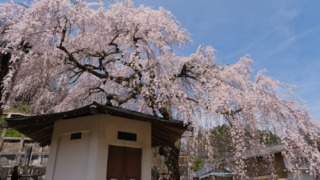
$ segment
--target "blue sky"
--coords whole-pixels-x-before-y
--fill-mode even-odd
[[[265,68],[267,69],[267,75],[279,80],[295,85],[296,89],[297,95],[302,98],[307,105],[311,116],[320,121],[320,31],[320,1],[276,0],[261,1],[253,0],[144,0],[134,0],[135,5],[143,4],[157,8],[161,6],[171,11],[182,24],[192,35],[193,42],[178,52],[186,55],[196,51],[197,46],[201,44],[213,46],[217,51],[217,62],[227,64],[235,63],[243,55],[250,54],[254,61],[253,68],[255,72]]]
[[[256,72],[265,68],[268,70],[266,74],[276,79],[295,85],[297,94],[303,99],[308,106],[310,114],[320,122],[320,47],[320,1],[278,0],[259,1],[255,0],[150,0],[133,0],[135,5],[142,4],[156,8],[161,6],[171,11],[177,19],[192,35],[193,43],[187,44],[186,47],[177,51],[178,54],[187,55],[194,52],[199,44],[210,45],[214,47],[217,51],[217,63],[229,64],[234,63],[242,56],[250,54],[254,61],[253,68]],[[108,4],[117,0],[105,0]],[[0,0],[1,3],[9,0]],[[25,0],[27,3],[31,0]]]

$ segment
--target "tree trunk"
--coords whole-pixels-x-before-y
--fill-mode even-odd
[[[174,180],[180,180],[179,163],[179,155],[180,151],[178,148],[166,147],[160,147],[159,152],[159,154],[164,156],[165,158],[165,163],[168,169],[170,176],[171,179]]]

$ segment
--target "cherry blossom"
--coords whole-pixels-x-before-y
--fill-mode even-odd
[[[11,53],[10,70],[2,85],[9,96],[9,104],[15,101],[30,103],[34,113],[43,113],[65,111],[89,104],[95,101],[105,105],[108,97],[115,106],[170,119],[178,119],[191,124],[200,132],[209,129],[203,125],[215,125],[223,123],[231,128],[231,137],[235,154],[234,161],[234,170],[240,179],[248,178],[245,161],[252,150],[269,157],[266,145],[261,142],[259,132],[266,131],[273,133],[279,138],[283,146],[282,154],[289,162],[289,170],[299,175],[299,159],[304,158],[308,160],[311,174],[320,173],[319,133],[320,125],[309,116],[305,106],[300,103],[289,85],[264,75],[262,71],[255,75],[251,69],[251,56],[243,56],[237,63],[229,65],[220,65],[215,62],[215,50],[211,47],[200,46],[195,53],[185,57],[176,55],[173,50],[191,41],[190,34],[175,18],[170,12],[162,8],[156,9],[143,6],[137,7],[129,0],[116,2],[107,7],[101,2],[95,3],[78,0],[37,0],[28,5],[13,3],[0,3],[0,40],[7,43],[0,47],[1,53]],[[0,101],[5,102],[7,98],[3,94]],[[212,152],[208,146],[208,152]]]

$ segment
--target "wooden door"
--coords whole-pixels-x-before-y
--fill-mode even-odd
[[[135,148],[124,147],[116,146],[112,146],[110,145],[109,147],[107,173],[107,180],[141,180],[141,157],[142,153],[141,149]]]

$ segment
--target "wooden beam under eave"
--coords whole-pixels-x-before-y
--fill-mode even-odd
[[[40,132],[34,133],[29,135],[30,137],[35,139],[40,138],[44,136],[49,136],[47,135],[52,136],[52,134],[53,128],[48,128],[44,130],[43,130]]]
[[[158,146],[167,146],[174,147],[174,144],[163,140],[163,139],[155,135],[153,135],[152,138],[152,145],[153,147]]]
[[[26,131],[26,134],[24,135],[29,136],[33,136],[37,134],[40,134],[47,133],[47,131],[51,131],[53,129],[53,126],[47,125],[49,126],[43,127],[35,127],[31,129],[33,130]],[[53,132],[49,133],[51,134]]]
[[[39,141],[38,139],[43,136],[47,136],[47,134],[51,136],[53,130],[53,126],[48,126],[44,128],[42,127],[37,127],[33,126],[32,128],[27,126],[23,127],[19,127],[19,129],[16,129],[20,132],[26,136],[30,138],[35,141]],[[50,139],[51,141],[51,138]]]
[[[38,136],[34,138],[35,141],[41,144],[47,145],[50,144],[52,136],[50,135],[52,134],[45,134],[47,135]]]
[[[173,136],[170,132],[166,132],[162,131],[159,129],[153,129],[152,132],[152,136],[157,138],[163,142],[165,143],[163,144],[169,144],[170,146],[174,146],[174,142],[175,144],[176,140],[178,140],[180,136]]]
[[[168,128],[165,126],[154,126],[152,129],[153,132],[156,132],[161,134],[169,139],[172,139],[172,141],[176,141],[177,139],[181,138],[181,134],[182,135],[179,131],[175,131],[175,129],[172,129],[174,130]]]
[[[152,134],[159,134],[161,138],[162,137],[163,139],[167,139],[171,141],[174,141],[178,138],[180,137],[178,136],[177,135],[172,133],[173,132],[167,131],[164,129],[155,128],[153,129],[152,130]]]
[[[165,126],[165,128],[176,133],[181,135],[186,131],[187,127],[188,126],[184,126],[182,129],[181,127],[177,128],[169,126]]]

